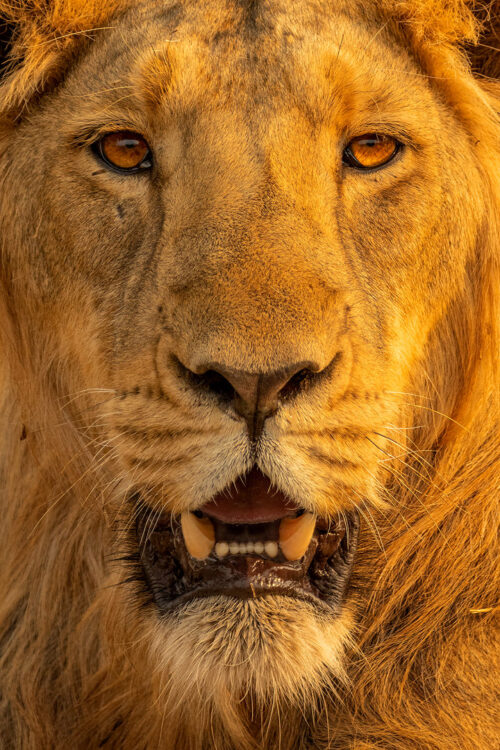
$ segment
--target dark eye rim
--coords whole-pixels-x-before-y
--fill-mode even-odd
[[[363,135],[352,138],[342,152],[342,161],[344,165],[366,173],[367,172],[374,172],[384,168],[390,164],[404,149],[404,144],[396,138],[394,136],[382,133],[375,133],[380,136],[386,135],[394,140],[395,144],[395,148],[392,154],[382,163],[371,167],[364,166],[355,157],[350,148],[350,144],[359,137],[363,137]]]
[[[150,171],[153,165],[152,151],[146,138],[141,134],[135,131],[123,129],[124,130],[110,131],[101,135],[99,139],[93,142],[90,147],[93,153],[109,170],[122,175],[127,175]],[[109,160],[104,153],[103,144],[104,139],[109,136],[120,132],[125,132],[142,140],[148,145],[148,150],[142,161],[134,167],[128,168],[123,168],[118,166]]]

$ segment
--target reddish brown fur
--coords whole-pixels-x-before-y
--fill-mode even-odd
[[[153,2],[122,16],[125,3],[53,2],[0,2],[0,13],[15,30],[11,66],[0,88],[0,304],[1,502],[4,537],[0,554],[0,734],[5,747],[32,750],[100,747],[193,750],[307,750],[491,750],[499,746],[496,695],[498,675],[498,390],[500,161],[497,82],[481,76],[498,74],[498,54],[491,50],[499,4],[490,2],[483,43],[474,13],[484,21],[484,5],[420,0],[350,3],[335,19],[346,28],[337,43],[297,42],[306,28],[324,36],[331,2],[290,3],[290,49],[274,81],[264,62],[276,55],[274,39],[263,34],[255,62],[245,69],[239,29],[251,20],[252,3],[217,0],[183,4],[185,29],[197,30],[175,46],[152,20]],[[261,369],[305,351],[327,362],[339,347],[345,356],[337,380],[282,411],[271,427],[274,443],[259,458],[276,483],[312,509],[328,515],[355,506],[362,512],[363,526],[349,598],[341,617],[326,624],[286,600],[195,604],[180,617],[161,624],[136,583],[121,583],[131,570],[108,559],[123,552],[124,527],[131,523],[123,497],[131,477],[148,485],[155,506],[177,511],[199,504],[246,468],[242,429],[179,388],[167,357],[173,350],[183,361],[219,352],[241,367]],[[421,138],[396,186],[385,171],[371,184],[344,178],[339,200],[327,167],[339,157],[330,135],[349,120],[360,124],[375,96],[381,121],[388,106]],[[86,144],[101,131],[130,124],[163,144],[161,185],[169,200],[139,182],[91,175]],[[242,79],[212,63],[209,42],[218,34]],[[154,353],[164,354],[156,381],[147,343],[162,322],[169,325]],[[257,150],[245,133],[258,103],[269,116],[258,122]],[[104,62],[124,41],[128,43],[109,83]],[[363,248],[352,276],[343,259],[347,243]],[[348,339],[343,338],[341,306],[346,299],[354,310]],[[372,76],[356,86],[361,54],[373,61]],[[163,248],[153,284],[147,260],[152,246]],[[285,71],[292,115],[280,104]],[[393,211],[369,213],[385,194]],[[262,70],[267,74],[262,102],[254,77]],[[119,432],[120,423],[136,429],[136,443]],[[367,300],[359,279],[377,279]],[[148,242],[130,263],[127,255],[139,240]],[[457,44],[471,51],[475,78]],[[402,78],[386,94],[394,67]],[[415,120],[425,110],[427,131]],[[383,355],[372,345],[381,334]],[[336,199],[336,224],[329,218]]]

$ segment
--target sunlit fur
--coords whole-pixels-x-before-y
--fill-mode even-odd
[[[350,3],[341,7],[325,0],[284,1],[200,0],[178,4],[197,31],[186,44],[170,45],[152,20],[153,0],[121,17],[125,2],[0,2],[14,44],[0,90],[0,485],[2,538],[0,556],[0,733],[2,748],[87,748],[205,750],[409,750],[492,750],[497,744],[498,608],[498,383],[500,162],[497,81],[499,69],[493,42],[498,5],[418,0]],[[166,322],[182,335],[184,359],[216,350],[244,369],[272,367],[300,349],[332,355],[339,346],[344,356],[332,380],[286,404],[266,428],[256,460],[277,485],[305,506],[328,516],[357,507],[363,523],[349,596],[338,619],[315,614],[308,606],[278,598],[245,601],[217,598],[194,601],[162,621],[138,577],[128,532],[135,513],[126,492],[139,485],[155,511],[192,509],[237,478],[253,462],[243,426],[180,384],[168,358],[174,344],[166,333],[152,349],[149,337]],[[230,72],[216,89],[203,39],[254,23],[269,6],[281,21],[290,13],[290,44],[308,28],[297,79],[286,82],[292,92],[304,92],[305,108],[281,113],[279,138],[266,120],[260,140],[275,189],[259,195],[260,163],[243,136],[247,123],[231,111],[231,96],[245,96],[246,79],[234,93]],[[358,122],[386,77],[392,80],[392,104],[429,127],[420,151],[407,152],[415,173],[392,184],[389,169],[370,182],[351,175],[345,179],[335,232],[329,230],[332,190],[327,164],[340,158],[321,126],[327,109],[334,130],[347,114],[336,102],[351,101],[350,122]],[[87,145],[97,130],[137,118],[140,109],[147,132],[166,134],[168,175],[171,236],[154,279],[146,273],[147,243],[130,264],[126,253],[140,241],[159,244],[161,207],[140,181],[90,174]],[[184,144],[169,116],[177,106],[193,116],[192,176],[175,177]],[[352,315],[344,342],[337,305],[344,292],[326,294],[338,276],[356,285],[362,277],[378,280],[372,296],[347,288]],[[366,251],[353,277],[344,275],[341,236]],[[370,215],[375,189],[383,192],[393,213]],[[274,54],[273,40],[262,34],[255,65]],[[282,78],[267,77],[266,97],[280,102]],[[374,349],[376,304],[385,323],[380,351]],[[111,75],[105,67],[114,47],[128,50]],[[346,29],[318,52],[328,28]],[[486,46],[482,46],[474,13],[484,23]],[[460,45],[469,50],[476,77],[471,72]],[[238,36],[227,54],[240,53]],[[230,260],[237,244],[242,263]],[[383,100],[374,107],[383,120]],[[190,214],[191,195],[200,200]]]

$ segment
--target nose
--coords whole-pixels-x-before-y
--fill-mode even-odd
[[[277,411],[280,402],[294,395],[319,376],[323,368],[311,361],[301,361],[280,370],[263,373],[253,373],[229,368],[220,363],[214,362],[199,366],[196,373],[186,368],[190,381],[210,392],[231,402],[236,412],[246,420],[250,438],[253,442],[260,436],[266,419]]]

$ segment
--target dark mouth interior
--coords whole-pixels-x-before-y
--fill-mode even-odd
[[[329,520],[312,516],[273,487],[265,476],[255,469],[248,475],[240,479],[232,489],[220,494],[189,516],[187,528],[179,516],[164,513],[152,529],[150,509],[136,496],[138,504],[134,543],[142,579],[149,594],[161,612],[166,612],[194,598],[219,595],[247,598],[280,594],[307,601],[322,609],[337,610],[341,605],[348,583],[357,541],[358,519],[355,513],[343,514]],[[304,552],[296,559],[290,559],[289,548],[283,540],[283,523],[290,524],[289,528],[307,524],[306,514],[310,520],[310,539]],[[198,528],[208,528],[210,539],[205,553],[194,555],[188,531],[192,526],[196,532]]]

